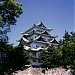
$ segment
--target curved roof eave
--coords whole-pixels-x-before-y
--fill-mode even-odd
[[[30,41],[24,38],[21,38],[26,42],[30,42]]]
[[[21,32],[21,34],[24,34],[36,27],[35,23],[33,26],[26,31],[25,32]]]

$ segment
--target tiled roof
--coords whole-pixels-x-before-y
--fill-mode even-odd
[[[47,42],[40,36],[35,39],[35,40],[40,41]]]
[[[49,35],[48,32],[45,31],[40,34],[45,34]]]
[[[58,44],[58,42],[54,39],[49,42],[52,43]]]
[[[46,28],[42,22],[41,20],[39,24],[37,24],[37,26]]]

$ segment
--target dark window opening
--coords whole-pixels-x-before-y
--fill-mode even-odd
[[[37,48],[40,46],[36,45],[36,49]]]
[[[40,47],[43,48],[44,48],[44,46]]]
[[[47,40],[50,41],[50,39]]]
[[[36,56],[36,54],[37,53],[33,52],[33,56]]]

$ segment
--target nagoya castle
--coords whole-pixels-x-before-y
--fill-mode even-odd
[[[40,61],[38,59],[40,55],[40,51],[41,53],[42,51],[47,49],[48,47],[52,45],[53,45],[56,49],[58,44],[55,38],[58,36],[54,36],[48,33],[52,30],[54,29],[50,28],[46,28],[46,27],[42,22],[42,20],[39,24],[35,24],[30,28],[26,31],[21,33],[23,35],[21,39],[20,40],[20,44],[22,44],[24,48],[24,49],[28,51],[28,54],[30,58],[29,62],[30,61],[32,66],[39,66],[43,63],[40,63]]]

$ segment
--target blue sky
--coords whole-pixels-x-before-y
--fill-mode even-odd
[[[42,21],[46,27],[51,28],[53,28],[53,30],[49,33],[53,35],[58,35],[57,41],[58,40],[59,40],[63,37],[65,30],[70,31],[68,32],[74,31],[75,26],[74,25],[75,21],[74,20],[75,14],[74,16],[74,11],[75,7],[74,9],[75,5],[74,7],[75,0],[15,0],[18,2],[22,4],[23,11],[24,11],[22,15],[17,19],[17,23],[16,23],[17,25],[16,26],[12,26],[11,31],[12,32],[8,33],[9,39],[9,43],[14,43],[14,45],[18,45],[18,42],[15,41],[19,39],[22,37],[22,33],[21,35],[20,32],[24,32],[25,31],[29,28],[33,26],[33,24],[37,24],[38,23],[42,20]]]

